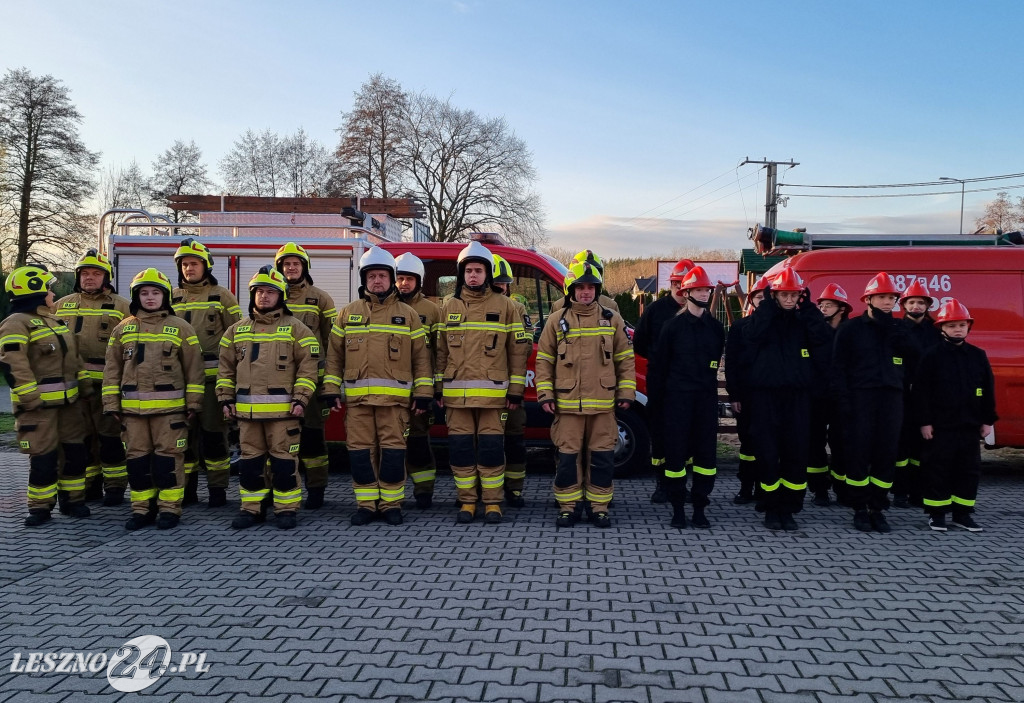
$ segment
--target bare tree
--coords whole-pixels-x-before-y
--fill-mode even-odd
[[[281,161],[284,177],[284,190],[293,197],[315,197],[327,195],[331,173],[331,160],[327,150],[320,142],[309,137],[301,126],[295,134],[280,141]]]
[[[539,196],[529,189],[536,176],[526,145],[510,129],[503,118],[484,119],[471,110],[461,110],[450,103],[425,94],[411,98],[407,116],[406,137],[398,150],[410,169],[412,179],[426,201],[432,231],[436,241],[456,241],[477,230],[498,230],[513,244],[539,244],[544,242],[543,219]]]
[[[208,176],[206,164],[202,160],[202,150],[192,141],[186,144],[183,140],[177,140],[168,149],[153,162],[154,173],[150,183],[150,196],[153,201],[166,206],[168,197],[172,195],[189,194],[200,194],[214,186]],[[167,213],[175,223],[187,218],[187,213],[168,208]]]
[[[405,137],[406,117],[410,98],[397,81],[378,73],[371,76],[356,93],[353,108],[350,112],[342,113],[342,125],[337,131],[341,134],[336,154],[335,189],[353,188],[364,197],[393,197],[408,190],[408,164],[401,159],[400,146]]]
[[[7,154],[0,179],[0,207],[9,212],[12,223],[0,232],[0,247],[8,258],[13,254],[15,267],[23,265],[31,258],[35,262],[54,264],[65,263],[75,255],[90,236],[94,218],[83,211],[83,204],[93,190],[92,176],[100,156],[86,149],[77,129],[82,117],[70,100],[68,88],[50,74],[38,78],[23,68],[9,70],[0,82],[0,142]]]
[[[100,207],[98,215],[115,208],[149,209],[150,205],[150,193],[149,182],[142,172],[137,162],[133,160],[126,166],[111,166],[100,176],[96,196]],[[116,223],[126,218],[123,214],[108,218],[109,229],[108,234],[113,233]]]
[[[1008,196],[1007,191],[997,193],[996,199],[986,204],[984,214],[975,221],[978,230],[992,230],[1011,231],[1021,222],[1021,215]]]
[[[258,134],[249,128],[234,144],[232,150],[220,161],[220,171],[228,190],[233,194],[262,197],[275,197],[281,194],[286,179],[283,165],[281,138],[269,128]]]

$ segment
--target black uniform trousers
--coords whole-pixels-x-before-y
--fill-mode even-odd
[[[672,506],[680,506],[685,502],[687,493],[686,482],[687,460],[693,458],[692,502],[695,508],[703,508],[709,504],[709,496],[713,489],[717,472],[718,399],[716,388],[710,390],[669,393],[662,403],[662,424],[666,461],[664,465],[667,491]]]
[[[847,497],[849,506],[856,510],[883,510],[888,507],[888,493],[892,486],[893,477],[903,414],[903,389],[879,388],[853,389],[848,394],[849,402],[844,408],[844,417]]]
[[[756,462],[757,458],[753,438],[751,434],[751,412],[748,408],[746,398],[741,401],[741,411],[735,415],[736,420],[737,434],[740,443],[739,454],[738,477],[741,483],[741,488],[754,487],[758,480],[758,476]]]
[[[892,492],[894,496],[902,496],[917,500],[923,496],[923,489],[920,466],[923,439],[920,433],[920,425],[909,411],[908,397],[904,396],[905,412],[901,430],[894,475]]]
[[[760,487],[763,492],[762,501],[765,509],[795,514],[801,510],[807,486],[807,460],[809,443],[810,395],[807,389],[774,388],[776,389],[752,389],[747,400],[759,476]]]
[[[980,436],[978,426],[961,426],[950,428],[934,428],[933,439],[923,441],[922,470],[924,491],[923,495],[925,507],[930,513],[944,513],[951,510],[954,515],[973,512],[976,501],[980,475]]]
[[[825,492],[830,486],[830,476],[829,471],[830,463],[828,451],[831,437],[829,430],[831,410],[831,404],[828,398],[820,397],[811,399],[809,419],[809,442],[807,472],[807,480],[809,489],[815,493]]]

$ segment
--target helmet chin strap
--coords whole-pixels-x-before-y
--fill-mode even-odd
[[[909,312],[909,311],[905,313],[907,317],[909,317],[915,320],[918,320],[923,318],[925,314],[924,312]]]
[[[945,332],[945,330],[940,330],[941,335],[946,341],[955,345],[961,345],[967,338],[956,338],[952,337]]]
[[[885,312],[874,306],[870,303],[868,303],[868,307],[872,312],[872,316],[882,320],[889,319],[893,316],[891,312]]]
[[[691,302],[698,307],[702,309],[708,309],[710,306],[710,299],[706,301],[702,301],[695,298],[695,297],[690,296],[686,299]]]

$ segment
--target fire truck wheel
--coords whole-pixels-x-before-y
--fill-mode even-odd
[[[640,475],[650,469],[650,438],[645,419],[633,409],[627,410],[617,409],[616,414],[618,429],[618,437],[614,451],[615,467],[615,478],[619,479]]]

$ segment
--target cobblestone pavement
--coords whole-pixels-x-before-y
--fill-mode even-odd
[[[650,479],[618,482],[612,530],[585,525],[556,532],[547,474],[528,478],[528,508],[509,511],[503,525],[455,525],[450,477],[442,477],[434,509],[408,512],[404,527],[347,525],[353,505],[344,475],[333,476],[326,509],[301,515],[298,530],[277,531],[272,522],[240,533],[229,528],[238,502],[225,509],[191,508],[176,531],[128,533],[122,527],[128,508],[95,508],[93,518],[77,521],[57,515],[46,527],[30,530],[21,526],[27,460],[6,453],[0,459],[0,702],[97,700],[214,701],[572,701],[858,703],[886,701],[1024,701],[1024,469],[984,477],[978,516],[986,531],[932,533],[917,510],[891,511],[892,535],[856,533],[846,509],[806,507],[797,533],[768,533],[750,509],[727,502],[736,487],[733,467],[723,467],[711,511],[711,531],[667,529],[668,508],[649,504]],[[165,673],[141,693],[118,693],[103,673],[11,673],[16,652],[23,668],[31,652],[114,653],[127,639],[154,634],[168,641],[176,663],[183,653],[206,653],[207,672]]]

